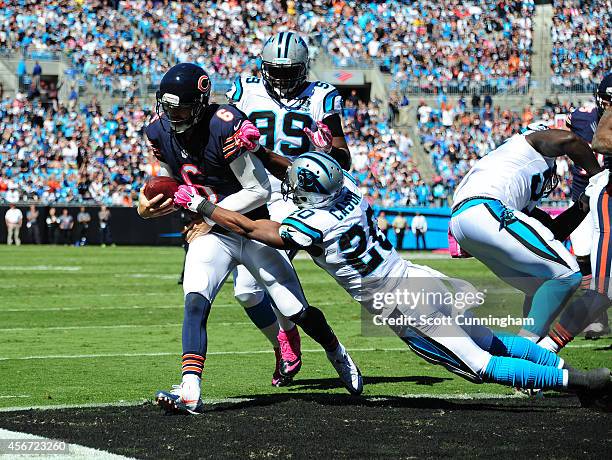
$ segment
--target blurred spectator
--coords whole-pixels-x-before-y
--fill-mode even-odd
[[[48,212],[48,215],[45,221],[47,230],[47,240],[49,244],[58,244],[59,238],[59,219],[56,213],[56,209],[53,207],[51,207]]]
[[[23,215],[21,210],[17,208],[15,204],[11,203],[8,209],[5,214],[5,222],[7,229],[7,245],[16,244],[18,247],[21,243],[20,236],[20,231],[22,226],[23,220]]]
[[[405,231],[407,226],[407,222],[402,213],[398,213],[392,222],[392,226],[394,230],[396,237],[396,248],[399,252],[399,250],[403,249],[403,242]]]
[[[381,231],[385,237],[387,237],[389,226],[388,220],[387,220],[385,212],[383,211],[384,212],[380,212],[377,218],[377,223],[378,227]]]
[[[100,211],[98,212],[99,228],[100,240],[102,247],[112,244],[110,229],[110,223],[111,215],[110,211],[106,206],[102,205]]]
[[[38,88],[40,84],[40,81],[42,73],[42,68],[39,62],[37,61],[36,61],[32,71],[32,85],[36,88]]]
[[[58,219],[59,223],[60,239],[62,244],[67,245],[72,243],[72,232],[74,225],[74,219],[69,213],[68,209],[64,208],[61,215]]]
[[[421,249],[426,250],[426,234],[428,229],[427,222],[425,216],[417,212],[411,223],[411,228],[412,232],[415,236],[416,240],[416,248],[417,250]],[[422,249],[420,246],[420,239],[422,242]]]
[[[78,234],[77,245],[84,246],[87,244],[89,226],[91,222],[91,215],[87,211],[85,207],[81,206],[78,215],[77,213]]]
[[[41,240],[40,229],[38,220],[39,216],[39,212],[35,206],[31,205],[26,215],[26,226],[28,235],[28,239],[31,244],[40,244]]]

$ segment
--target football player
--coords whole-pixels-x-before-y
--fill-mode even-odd
[[[244,112],[257,127],[262,136],[261,142],[267,148],[292,160],[308,150],[317,150],[330,154],[348,171],[351,161],[341,122],[342,99],[336,88],[328,83],[319,81],[308,81],[309,63],[309,50],[303,38],[293,31],[279,32],[267,40],[262,51],[261,78],[256,76],[243,76],[238,78],[227,95],[228,102]],[[300,342],[297,330],[291,322],[278,315],[280,328],[278,338],[283,361],[287,364],[285,378],[279,372],[274,375],[272,384],[278,386],[287,385],[301,366]],[[245,309],[269,307],[271,301],[262,288],[244,266],[239,266],[234,273],[234,296]],[[270,174],[269,178],[272,191],[268,206],[271,219],[280,222],[295,209],[292,203],[283,200],[280,191],[280,181]],[[296,253],[290,253],[290,259]]]
[[[210,81],[205,71],[195,64],[184,63],[173,66],[163,77],[157,96],[158,117],[146,127],[145,132],[154,152],[158,156],[163,173],[188,184],[221,207],[256,218],[268,218],[266,205],[270,192],[268,177],[263,165],[254,152],[264,148],[247,140],[248,131],[256,129],[241,111],[232,106],[209,103]],[[207,350],[207,334],[206,325],[211,305],[229,273],[239,264],[244,265],[273,300],[281,313],[297,324],[327,351],[327,356],[337,371],[343,383],[351,393],[357,394],[362,391],[362,380],[358,369],[331,329],[321,311],[308,305],[296,274],[285,253],[261,244],[230,233],[215,225],[208,233],[202,234],[190,242],[185,267],[184,284],[185,307],[182,337],[182,383],[169,392],[161,391],[156,394],[156,402],[168,411],[183,413],[200,413],[202,409],[200,394],[201,377]],[[168,213],[172,203],[159,203],[161,194],[150,201],[141,193],[138,212],[145,218]]]
[[[201,197],[194,187],[181,186],[175,195],[175,202],[191,210],[196,210],[225,228],[245,237],[282,249],[304,249],[311,255],[315,263],[326,271],[369,312],[377,312],[372,293],[394,293],[402,279],[422,279],[434,289],[449,293],[442,280],[461,285],[457,280],[451,280],[435,270],[403,260],[377,226],[372,208],[361,194],[353,178],[330,156],[317,152],[307,152],[292,162],[279,156],[270,156],[264,163],[280,177],[286,171],[282,193],[299,208],[280,223],[265,219],[253,220],[240,214],[223,209]],[[421,322],[393,329],[418,355],[476,383],[491,382],[528,388],[545,388],[566,391],[584,392],[586,396],[609,395],[612,385],[610,370],[602,368],[584,372],[571,369],[556,355],[519,336],[498,336],[488,329],[480,326],[458,326],[457,322],[449,321],[433,327]],[[451,309],[447,304],[419,305],[416,314],[393,303],[386,311],[386,317],[426,315],[430,317],[453,317]]]
[[[595,92],[596,107],[581,107],[571,112],[567,119],[567,127],[587,143],[592,143],[594,134],[600,120],[611,101],[612,95],[612,74],[607,74],[601,82]],[[583,276],[582,287],[587,288],[591,286],[592,271],[591,264],[591,249],[593,245],[594,219],[589,215],[571,235],[572,248]],[[589,180],[584,171],[574,165],[572,169],[572,182],[571,186],[572,200],[576,201],[580,195],[584,193]],[[610,332],[606,311],[593,323],[588,325],[584,330],[587,339],[600,337]],[[561,326],[557,325],[553,326],[550,337],[562,346],[567,343],[567,339],[573,337],[574,323],[565,327],[561,321]],[[568,310],[567,315],[572,314]]]
[[[531,130],[511,137],[499,147],[477,162],[463,179],[455,191],[450,226],[450,231],[461,247],[486,265],[499,277],[526,294],[525,303],[532,324],[524,327],[519,333],[535,341],[545,338],[552,322],[579,286],[582,278],[576,261],[562,243],[584,218],[588,210],[581,199],[554,220],[537,207],[541,199],[556,187],[556,157],[566,155],[589,176],[597,174],[601,169],[588,144],[570,131],[549,129],[544,126],[530,126]]]

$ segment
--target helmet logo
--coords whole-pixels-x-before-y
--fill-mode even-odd
[[[210,81],[207,75],[203,75],[199,78],[197,86],[199,90],[203,93],[207,93],[209,89],[210,85]]]
[[[297,173],[298,182],[298,186],[303,190],[307,192],[311,192],[324,194],[328,194],[328,192],[319,181],[317,176],[311,171],[307,169],[303,168],[298,168]]]

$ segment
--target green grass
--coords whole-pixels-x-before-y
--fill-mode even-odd
[[[181,348],[182,291],[175,281],[181,268],[183,253],[180,248],[86,247],[0,247],[0,407],[100,403],[150,399],[156,390],[180,382],[179,359]],[[496,393],[509,394],[513,391],[497,385],[474,385],[416,357],[396,337],[363,337],[361,332],[359,307],[332,279],[308,260],[297,260],[295,264],[310,302],[324,310],[338,335],[352,353],[365,376],[374,378],[365,388],[365,395]],[[220,398],[287,392],[345,392],[342,388],[329,388],[312,379],[333,379],[335,374],[317,345],[303,335],[304,355],[304,364],[296,385],[282,389],[271,388],[270,381],[274,360],[269,343],[257,330],[234,300],[230,281],[226,284],[215,302],[209,321],[209,354],[204,375],[203,397]],[[577,366],[587,367],[610,365],[610,339],[590,343],[578,338],[575,347],[564,350],[562,355]],[[482,278],[494,284],[496,279],[475,260],[415,260],[453,276]],[[518,315],[520,306],[517,295],[513,295],[502,307]]]

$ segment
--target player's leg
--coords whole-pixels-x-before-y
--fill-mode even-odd
[[[461,246],[506,281],[533,296],[528,318],[532,319],[533,325],[524,327],[520,334],[535,340],[545,336],[551,323],[579,286],[581,279],[580,272],[575,260],[562,243],[554,239],[553,233],[538,221],[518,211],[511,210],[497,200],[487,200],[473,206],[455,210],[451,222],[451,231]],[[515,272],[517,277],[509,278],[504,275],[509,271]]]
[[[300,283],[294,269],[285,253],[257,242],[245,239],[240,260],[255,278],[260,285],[264,287],[280,312],[302,328],[304,332],[323,347],[327,353],[327,357],[333,365],[346,388],[353,394],[358,394],[362,392],[363,385],[361,375],[356,365],[329,325],[324,315],[318,308],[308,305]],[[289,366],[282,362],[281,372],[284,374]]]
[[[293,376],[298,372],[301,364],[300,336],[295,324],[282,315],[274,306],[266,290],[260,286],[255,279],[244,266],[240,265],[233,271],[234,285],[234,295],[236,299],[243,307],[248,316],[273,345],[276,361],[275,369],[272,378],[272,386],[284,386],[290,383]],[[281,360],[291,364],[290,372],[284,377],[280,372]]]
[[[206,357],[208,341],[207,332],[207,322],[212,303],[229,273],[236,265],[235,258],[241,246],[237,236],[210,233],[194,239],[189,246],[185,262],[185,274],[183,284],[185,306],[182,333],[182,383],[171,392],[159,391],[156,397],[157,403],[168,411],[194,413],[198,413],[201,407],[200,393],[201,377]]]
[[[610,231],[612,212],[612,201],[607,193],[605,185],[601,185],[591,196],[591,214],[586,217],[592,219],[592,231],[590,239],[593,243],[591,257],[591,270],[593,274],[589,288],[573,300],[564,311],[559,320],[551,329],[548,335],[538,343],[549,350],[557,352],[605,312],[611,304],[612,290],[610,283],[610,266],[612,262],[612,235]]]

